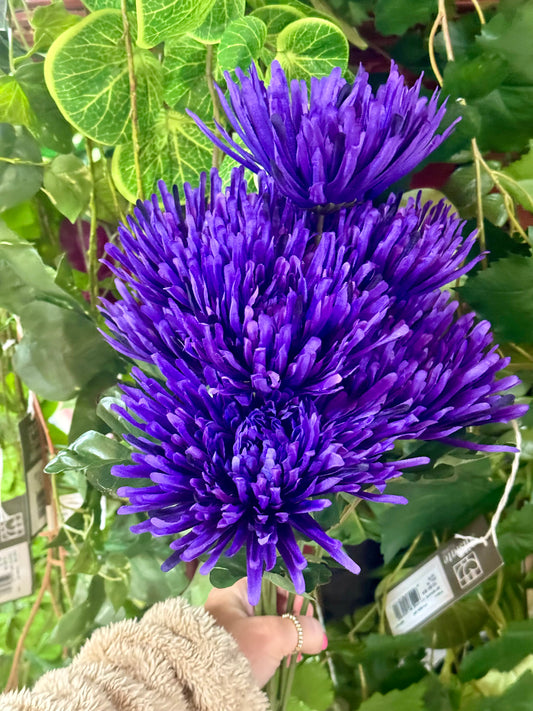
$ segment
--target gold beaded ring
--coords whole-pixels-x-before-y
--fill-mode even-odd
[[[303,629],[301,624],[297,617],[291,613],[286,613],[282,615],[282,619],[286,618],[291,620],[295,626],[297,633],[297,643],[294,650],[291,654],[296,654],[300,652],[302,648],[303,644]]]

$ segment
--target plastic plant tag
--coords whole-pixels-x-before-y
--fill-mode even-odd
[[[42,529],[46,522],[46,512],[47,494],[45,486],[44,466],[47,464],[46,451],[37,419],[29,413],[19,422],[19,432],[22,450],[30,519],[30,535],[34,536]]]
[[[485,542],[472,542],[454,537],[444,544],[428,559],[415,568],[413,572],[388,592],[385,607],[386,614],[392,634],[396,635],[409,632],[422,626],[472,590],[489,577],[503,565],[503,561],[492,539]],[[480,517],[460,533],[465,536],[482,537],[488,528],[484,517]]]
[[[0,604],[26,596],[32,593],[33,585],[33,578],[30,547],[30,541],[31,537],[29,524],[28,505],[26,494],[3,502],[0,512]]]

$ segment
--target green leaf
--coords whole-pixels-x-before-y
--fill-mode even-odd
[[[336,25],[326,20],[315,18],[296,20],[288,25],[278,36],[276,57],[285,71],[289,79],[295,78],[308,80],[312,77],[320,77],[327,76],[335,66],[345,70],[348,62],[348,43],[344,35]]]
[[[5,75],[0,77],[0,122],[22,125],[32,129],[37,122],[37,118],[31,107],[28,99],[23,89],[14,76]]]
[[[528,343],[533,342],[533,258],[512,255],[489,265],[488,269],[480,271],[468,279],[466,284],[459,289],[463,299],[482,317],[490,321],[497,337],[507,342]]]
[[[70,310],[42,301],[28,304],[19,310],[24,336],[16,348],[13,361],[15,371],[29,387],[41,397],[52,400],[67,400],[71,398],[100,371],[106,369],[112,370],[116,356],[97,331],[95,323],[78,311]]]
[[[118,407],[124,408],[124,403],[120,396],[106,395],[98,402],[96,412],[99,418],[110,428],[113,433],[122,435],[125,434],[132,434],[136,436],[141,434],[141,430],[137,428],[126,420],[123,416],[116,412],[115,408]],[[146,438],[146,433],[142,433]]]
[[[533,32],[533,7],[529,2],[519,6],[509,7],[498,13],[486,24],[481,27],[481,34],[477,39],[478,44],[486,51],[500,55],[508,64],[511,71],[508,83],[533,83],[533,50],[531,44],[531,36]]]
[[[446,609],[436,618],[425,625],[423,631],[426,637],[426,644],[436,649],[456,647],[465,643],[479,633],[486,623],[489,615],[486,603],[475,593],[455,602],[452,606]]]
[[[228,25],[236,19],[243,17],[245,9],[245,0],[215,0],[214,4],[206,18],[202,24],[194,29],[191,34],[198,40],[209,43],[214,43],[220,41]]]
[[[267,26],[267,36],[273,36],[278,34],[288,25],[296,20],[304,18],[307,15],[299,9],[295,7],[279,4],[281,5],[267,5],[254,10],[250,15],[261,20]]]
[[[412,0],[378,0],[375,7],[375,22],[377,31],[384,35],[400,35],[404,33],[411,27],[416,24],[424,24],[429,22],[437,11],[437,0],[417,0],[417,2],[412,2]]]
[[[2,214],[2,219],[9,229],[13,230],[17,235],[25,240],[37,240],[41,235],[42,229],[37,208],[34,201],[28,200],[4,211]]]
[[[359,707],[359,711],[425,711],[424,697],[426,690],[426,682],[425,680],[401,690],[395,689],[384,695],[380,693],[374,693],[368,700],[364,701]]]
[[[107,433],[110,428],[106,423],[97,413],[97,408],[100,406],[99,399],[103,392],[116,383],[116,373],[103,371],[97,374],[80,392],[76,400],[69,433],[69,443],[73,442],[87,430],[95,430],[100,432]]]
[[[511,564],[516,563],[522,560],[533,551],[533,504],[527,503],[519,510],[515,510],[509,513],[501,523],[498,528],[498,545],[501,554],[507,564]]]
[[[97,142],[114,145],[127,139],[130,133],[131,97],[122,16],[119,10],[101,10],[90,15],[59,37],[48,52],[45,63],[45,76],[49,91],[66,119],[79,131]],[[149,125],[162,106],[162,66],[151,53],[136,48],[133,53],[137,86],[137,105],[140,127],[144,128]]]
[[[4,223],[0,220],[0,307],[19,315],[25,306],[37,300],[48,301],[65,306],[76,307],[76,302],[65,292],[54,283],[54,275],[53,270],[45,265],[35,248],[6,227]]]
[[[0,211],[12,207],[34,196],[42,185],[43,168],[40,164],[42,159],[39,145],[24,127],[0,123]]]
[[[288,702],[286,711],[315,711],[308,706],[302,701],[297,699],[293,696],[291,696]]]
[[[482,120],[481,129],[478,135],[480,145],[483,150],[508,151],[521,151],[526,147],[531,136],[531,126],[533,122],[533,85],[511,85],[503,84],[499,88],[482,98],[471,103],[477,108]]]
[[[510,621],[508,625],[499,638],[490,641],[469,652],[462,661],[459,672],[461,680],[465,682],[482,677],[492,669],[496,669],[500,671],[510,671],[526,656],[533,653],[533,620],[526,620],[522,621]]]
[[[477,184],[475,167],[472,163],[467,165],[458,167],[452,174],[444,186],[443,191],[452,204],[459,208],[475,204],[477,192]],[[484,195],[490,192],[494,184],[492,180],[486,172],[482,170],[481,189],[481,193]]]
[[[533,179],[533,140],[529,142],[529,150],[517,160],[506,166],[503,172],[517,181],[525,181]]]
[[[131,558],[130,563],[130,573],[131,579],[129,597],[134,600],[142,601],[149,606],[173,596],[181,594],[187,586],[189,582],[185,574],[185,566],[182,564],[165,573],[161,569],[162,558],[156,557],[151,553],[142,553]]]
[[[32,61],[19,66],[14,76],[22,88],[29,101],[33,113],[38,117],[38,121],[33,125],[32,130],[39,139],[43,145],[60,153],[69,153],[72,146],[72,128],[66,121],[58,109],[47,88],[44,77],[44,62],[36,62]]]
[[[326,711],[333,702],[334,698],[333,686],[329,672],[325,665],[315,660],[310,660],[297,666],[296,668],[292,690],[292,696],[301,701],[315,711]]]
[[[267,33],[267,27],[259,18],[248,16],[233,21],[226,29],[221,39],[217,55],[217,62],[222,71],[231,71],[238,67],[245,69],[249,67],[252,61],[258,57],[266,39]]]
[[[200,26],[215,3],[215,0],[179,0],[179,2],[167,2],[163,0],[137,0],[138,34],[138,45],[145,48],[151,48],[163,41],[174,39]]]
[[[496,171],[496,177],[503,188],[510,194],[514,201],[520,204],[529,212],[533,212],[533,178],[522,181],[517,181],[505,173]]]
[[[206,76],[207,47],[189,36],[184,37],[165,44],[165,56],[163,61],[164,93],[165,102],[173,109],[183,112],[188,107],[203,119],[211,120],[213,115],[213,108]]]
[[[177,184],[183,196],[183,183],[190,182],[194,185],[198,183],[200,171],[210,169],[212,158],[212,143],[197,128],[195,123],[188,117],[173,111],[167,111],[162,114],[153,131],[146,133],[140,151],[140,161],[143,168],[143,187],[146,196],[157,191],[157,182],[161,179],[169,185]],[[118,147],[113,156],[112,173],[115,184],[120,193],[132,203],[137,199],[137,188],[133,149],[131,145],[127,144]]]
[[[72,574],[82,573],[92,575],[96,574],[100,568],[100,564],[94,548],[94,543],[90,540],[85,540],[78,553],[70,570]]]
[[[31,54],[48,50],[57,37],[70,28],[78,23],[81,19],[79,15],[72,14],[66,10],[62,1],[56,1],[48,5],[37,7],[34,11],[31,17],[30,23],[34,31],[34,43],[31,50]]]
[[[507,77],[509,71],[507,62],[498,54],[486,52],[477,54],[473,57],[465,57],[447,63],[444,72],[444,82],[443,93],[468,99],[475,99],[483,97],[501,85]]]
[[[129,585],[127,581],[123,579],[116,580],[112,579],[105,579],[104,585],[106,594],[106,598],[110,601],[115,611],[118,611],[127,599],[129,591]]]
[[[72,154],[58,156],[46,166],[43,183],[45,192],[57,210],[68,218],[73,224],[86,208],[90,197],[92,184],[89,170],[81,159]]]
[[[495,697],[485,697],[472,704],[471,711],[533,711],[533,673],[527,671],[511,686],[501,696]]]
[[[503,485],[490,479],[490,459],[485,458],[478,461],[470,461],[456,467],[454,476],[443,479],[422,479],[416,483],[403,480],[392,481],[387,487],[387,493],[406,497],[409,503],[404,506],[393,506],[382,511],[379,517],[382,533],[381,549],[387,563],[402,549],[408,546],[419,533],[433,530],[437,532],[446,530],[455,532],[483,513],[495,506],[503,489]]]
[[[107,9],[121,9],[121,0],[84,0],[84,5],[93,13],[100,10]],[[128,13],[134,13],[136,9],[135,0],[126,0],[126,6]]]
[[[115,440],[99,432],[89,431],[84,433],[72,444],[66,449],[61,451],[46,467],[46,473],[57,474],[72,470],[80,471],[84,473],[90,483],[101,492],[109,496],[116,496],[116,491],[120,486],[128,484],[130,480],[114,477],[111,473],[111,469],[115,464],[130,463],[130,450]]]

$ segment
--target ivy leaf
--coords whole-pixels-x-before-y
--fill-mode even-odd
[[[403,35],[408,29],[416,24],[426,24],[437,11],[437,0],[418,0],[414,3],[410,0],[378,0],[375,7],[375,20],[376,28],[382,35]]]
[[[46,166],[43,183],[45,192],[58,211],[69,219],[71,223],[75,222],[88,205],[92,185],[89,170],[82,160],[73,154],[58,156]]]
[[[67,400],[71,398],[101,370],[112,370],[116,356],[98,332],[94,323],[87,317],[78,311],[70,310],[42,301],[25,305],[19,312],[24,332],[24,336],[16,348],[13,361],[15,371],[27,385],[41,397],[51,400]]]
[[[55,1],[48,5],[37,7],[31,16],[30,23],[34,31],[34,42],[30,53],[42,52],[49,49],[54,40],[71,27],[75,25],[81,20],[80,16],[71,13],[67,11],[62,1]]]
[[[164,92],[165,102],[173,109],[183,112],[186,108],[190,108],[202,118],[211,121],[213,114],[213,109],[206,77],[207,47],[189,36],[165,43],[165,56],[163,62]]]
[[[22,87],[14,76],[0,76],[0,122],[22,125],[32,129],[37,124],[37,118],[30,105],[30,103]]]
[[[39,145],[27,130],[21,126],[15,126],[5,123],[0,123],[0,211],[14,206],[32,197],[37,193],[42,184],[43,168],[40,164],[42,159]]]
[[[276,57],[285,71],[289,79],[297,78],[308,80],[312,77],[320,77],[327,76],[335,66],[345,70],[348,62],[348,43],[344,35],[336,25],[326,20],[315,18],[297,20],[289,24],[278,36]]]
[[[140,148],[140,161],[143,168],[142,174],[145,196],[157,191],[157,181],[162,179],[169,185],[177,184],[183,196],[183,183],[190,182],[197,185],[199,173],[203,170],[210,170],[212,157],[212,145],[208,138],[199,132],[194,122],[188,117],[173,111],[168,111],[163,113],[151,132],[144,134],[144,140]],[[115,184],[122,195],[132,203],[137,199],[137,188],[133,147],[129,144],[119,146],[114,152],[112,164],[112,173]]]
[[[45,76],[49,91],[64,116],[77,130],[97,142],[112,145],[126,141],[131,131],[130,122],[131,106],[129,76],[121,12],[117,10],[101,10],[91,14],[56,40],[47,55],[45,63]],[[162,66],[151,53],[136,49],[134,53],[134,60],[137,85],[137,109],[142,128],[151,123],[162,103]]]
[[[174,39],[200,26],[215,3],[215,0],[179,0],[179,2],[168,2],[164,0],[137,0],[138,35],[138,46],[149,49],[164,41]]]
[[[315,660],[310,660],[297,666],[295,673],[294,680],[291,692],[294,697],[313,709],[313,711],[326,711],[331,705],[334,699],[334,695],[332,683],[330,675],[326,666]]]
[[[251,13],[251,16],[258,18],[267,26],[267,36],[271,37],[278,34],[290,23],[302,18],[306,17],[306,13],[302,12],[299,8],[288,5],[268,5],[258,8]]]
[[[392,708],[395,711],[424,711],[425,708],[424,697],[426,690],[426,682],[424,680],[401,690],[395,689],[384,695],[380,693],[374,693],[368,700],[364,701],[359,707],[359,711],[391,711]]]
[[[14,76],[26,95],[34,115],[38,117],[38,121],[30,127],[43,145],[60,153],[69,153],[72,146],[72,129],[58,109],[47,88],[44,77],[44,62],[30,61],[17,68]]]
[[[215,0],[214,4],[206,18],[202,24],[191,32],[192,36],[201,41],[208,43],[215,43],[220,41],[228,25],[233,21],[243,17],[245,10],[245,0]]]
[[[497,337],[507,342],[526,343],[533,343],[533,258],[513,255],[491,264],[488,269],[479,271],[468,279],[465,285],[459,289],[463,299],[482,317],[490,321]]]
[[[222,71],[231,71],[238,67],[245,69],[249,67],[252,61],[258,57],[266,39],[267,33],[266,25],[256,17],[248,16],[236,20],[229,24],[221,38],[217,56],[218,65]]]

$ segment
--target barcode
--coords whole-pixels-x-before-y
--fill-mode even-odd
[[[421,597],[417,589],[418,588],[413,588],[399,598],[392,606],[393,611],[395,616],[398,621],[400,620],[421,601]]]
[[[9,591],[11,589],[13,581],[13,572],[8,572],[10,573],[0,575],[0,593],[4,593]]]

